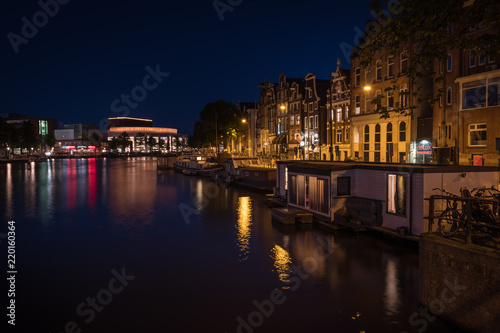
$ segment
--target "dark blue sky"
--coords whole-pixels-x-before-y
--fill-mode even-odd
[[[44,15],[34,15],[41,10],[37,1],[16,0],[4,3],[0,16],[0,31],[2,35],[0,71],[0,111],[56,118],[60,122],[98,123],[107,117],[128,115],[153,119],[155,126],[173,127],[186,134],[191,134],[194,123],[205,104],[222,98],[232,102],[258,100],[258,85],[263,80],[277,81],[281,72],[292,77],[300,77],[312,72],[320,78],[328,78],[330,72],[335,70],[337,57],[340,57],[345,67],[349,66],[339,46],[342,42],[353,45],[356,36],[355,27],[362,27],[369,16],[369,1],[320,1],[270,0],[266,1],[244,0],[230,12],[225,12],[222,23],[213,5],[213,0],[179,1],[122,0],[118,1],[72,0],[59,7],[59,11],[44,24]],[[156,68],[157,64],[162,72],[170,73],[158,86],[153,79],[148,81],[151,91],[147,91],[147,97],[132,108],[121,101],[121,94],[130,94],[135,87],[136,96],[141,97],[143,79],[148,73],[146,67]],[[18,43],[17,55],[9,39],[9,32],[22,37],[23,16],[33,23],[33,14],[39,22],[38,34],[25,39],[22,43],[11,34],[10,39]],[[110,106],[118,98],[114,109]],[[56,0],[41,0],[48,3]]]

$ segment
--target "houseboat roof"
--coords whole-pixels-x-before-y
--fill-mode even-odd
[[[288,163],[288,161],[284,164],[288,164],[288,170],[292,172],[301,172],[322,175],[328,175],[333,171],[339,171],[353,169],[360,169],[386,171],[390,171],[414,173],[446,173],[469,172],[498,172],[500,168],[492,166],[478,166],[456,165],[431,165],[409,164],[385,163],[351,162],[332,162],[310,161],[303,161],[300,163]],[[276,162],[279,164],[284,162]]]

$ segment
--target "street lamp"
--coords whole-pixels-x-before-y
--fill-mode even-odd
[[[371,90],[371,86],[367,85],[368,86],[364,86],[364,90],[366,91],[370,91]]]

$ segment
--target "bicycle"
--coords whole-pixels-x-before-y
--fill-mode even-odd
[[[438,228],[440,233],[445,237],[450,237],[456,234],[460,226],[460,220],[461,214],[458,210],[458,201],[454,200],[446,199],[447,208],[442,212],[438,220]],[[449,192],[443,189],[438,188],[434,188],[433,191],[436,190],[440,191],[446,195],[451,198],[459,198],[459,196]],[[453,202],[451,205],[451,201]]]
[[[471,211],[471,228],[476,232],[488,233],[490,236],[495,233],[489,226],[497,226],[499,225],[492,211],[484,201],[484,188],[476,188],[470,191],[466,188],[461,188],[460,190],[462,198],[475,200],[469,200],[468,205],[470,205]],[[465,228],[468,217],[467,214],[467,210],[462,206],[462,212],[458,212],[457,205],[450,207],[448,203],[447,209],[441,213],[438,222],[439,232],[445,237],[450,237],[455,235],[459,229]],[[452,194],[452,196],[457,197],[456,195]]]

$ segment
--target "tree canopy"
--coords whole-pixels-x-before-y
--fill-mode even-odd
[[[217,125],[217,134],[219,143],[229,142],[231,139],[235,139],[244,133],[244,124],[241,122],[244,117],[243,113],[238,109],[236,105],[221,99],[211,103],[208,103],[200,113],[200,120],[194,124],[194,131],[190,141],[190,146],[200,148],[214,146],[216,145],[216,123]]]
[[[398,80],[405,79],[411,87],[416,87],[410,94],[418,99],[423,80],[430,77],[439,83],[444,79],[432,70],[435,60],[445,61],[450,50],[472,51],[477,55],[490,56],[500,54],[500,7],[497,0],[372,0],[370,6],[377,18],[371,22],[367,23],[365,39],[354,49],[354,55],[360,57],[363,65],[367,66],[371,63],[375,54],[386,53],[390,55],[398,55],[401,51],[410,47],[416,51],[412,56],[403,77],[396,77],[393,82],[395,88]],[[383,107],[376,97],[372,102],[377,108],[382,117],[388,117],[388,109]],[[401,113],[411,113],[411,110],[396,106],[395,111]],[[435,103],[442,91],[436,96],[429,97],[429,102]],[[471,33],[480,27],[481,34]]]

